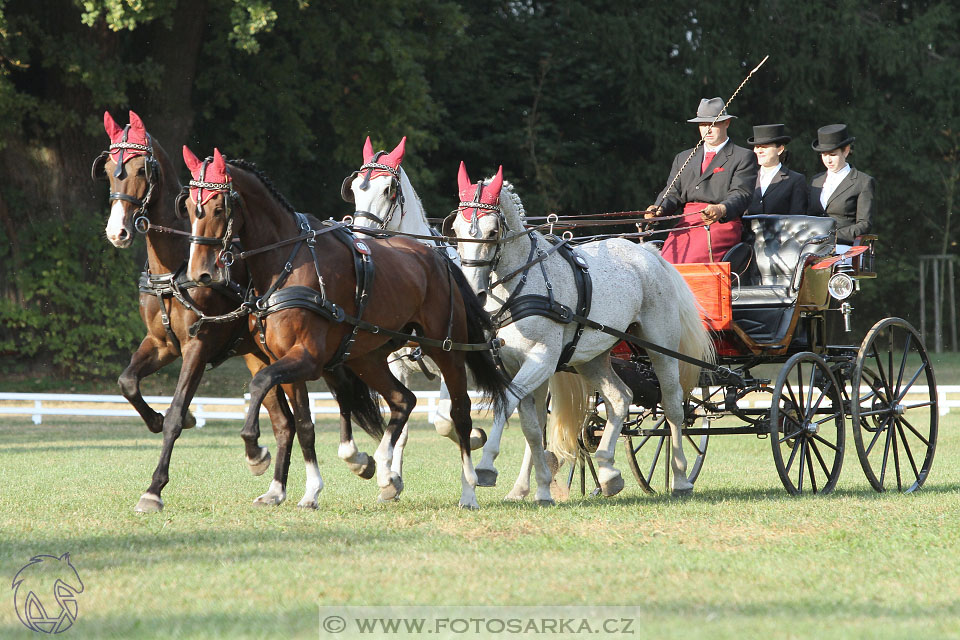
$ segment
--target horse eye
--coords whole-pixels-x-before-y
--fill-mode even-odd
[[[137,175],[140,176],[145,176],[146,174],[145,167],[140,167],[138,170]]]

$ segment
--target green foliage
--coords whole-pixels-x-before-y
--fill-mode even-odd
[[[23,359],[50,363],[66,374],[79,375],[114,375],[119,363],[125,361],[142,336],[143,328],[139,315],[136,278],[138,271],[133,252],[116,250],[103,239],[102,226],[78,217],[76,221],[63,226],[40,230],[25,246],[25,266],[17,275],[18,284],[26,302],[22,307],[5,300],[0,302],[0,352]]]

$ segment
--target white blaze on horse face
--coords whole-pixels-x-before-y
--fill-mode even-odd
[[[472,235],[473,220],[467,221],[459,214],[453,226],[456,237],[483,239],[494,239],[499,221],[495,215],[488,215],[480,217],[477,221],[477,226],[480,233],[476,236]],[[469,261],[476,260],[483,261],[492,259],[496,250],[496,245],[492,243],[466,242],[459,242],[457,249],[462,261]],[[490,281],[492,265],[484,265],[480,266],[460,266],[468,283],[476,293],[487,290]]]
[[[133,242],[133,230],[131,225],[127,223],[125,210],[122,201],[116,199],[111,206],[111,211],[105,231],[108,239],[113,245],[119,248],[126,248]]]
[[[351,188],[354,195],[356,212],[366,212],[374,215],[388,223],[384,226],[371,218],[355,216],[354,225],[358,227],[395,229],[399,219],[386,220],[394,201],[389,198],[392,177],[387,174],[370,178],[367,189],[360,189],[360,185],[364,182],[366,171],[359,174],[353,181]]]

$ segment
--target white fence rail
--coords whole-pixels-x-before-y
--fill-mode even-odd
[[[43,416],[133,417],[139,416],[122,395],[19,393],[0,392],[0,415],[29,415],[34,424],[41,425]],[[198,427],[202,427],[208,420],[244,420],[249,402],[249,393],[242,398],[195,397],[191,405],[191,410],[196,418]],[[313,392],[309,394],[311,415],[315,421],[319,415],[339,414],[336,402],[329,392]],[[938,386],[939,415],[945,415],[955,408],[960,408],[960,386]],[[420,391],[416,392],[418,400],[414,413],[428,413],[428,419],[433,422],[438,406],[439,391]],[[144,396],[145,401],[159,411],[165,411],[173,398],[169,396]],[[770,397],[758,395],[756,400],[741,400],[742,406],[765,408],[770,406]],[[911,394],[928,394],[927,386],[917,386],[911,388]],[[488,407],[475,403],[475,410],[482,411]],[[475,401],[480,395],[472,392],[471,396]],[[266,414],[265,409],[261,408],[261,413]]]

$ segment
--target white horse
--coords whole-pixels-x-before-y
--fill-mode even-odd
[[[373,152],[371,140],[367,137],[363,149],[363,166],[344,180],[341,193],[344,200],[355,205],[352,224],[356,228],[381,229],[419,236],[433,236],[436,240],[421,238],[422,242],[443,252],[459,266],[460,260],[456,250],[440,241],[440,234],[430,226],[421,202],[401,164],[405,151],[405,136],[391,153]],[[440,371],[431,359],[420,356],[418,349],[404,347],[393,354],[389,365],[392,372],[406,387],[414,374],[426,372],[439,377]],[[450,414],[450,395],[441,375],[440,382],[440,395],[434,425],[438,433],[456,442],[457,436]],[[405,424],[394,450],[392,470],[402,477],[402,454],[408,435],[408,428]],[[471,449],[479,449],[486,440],[486,433],[475,427],[471,434]]]
[[[461,162],[458,178],[461,203],[450,227],[457,237],[485,241],[457,243],[464,274],[491,314],[504,320],[501,307],[534,293],[546,301],[551,291],[554,300],[577,313],[579,301],[574,269],[541,232],[526,230],[522,204],[508,183],[501,200],[502,166],[494,178],[472,185]],[[620,239],[609,239],[576,246],[576,252],[592,280],[592,301],[587,318],[601,325],[626,332],[652,343],[711,364],[716,359],[713,344],[701,321],[695,298],[680,274],[651,247]],[[564,349],[578,332],[579,323],[558,321],[542,315],[522,315],[515,303],[508,310],[520,320],[502,323],[497,335],[505,344],[499,355],[513,379],[504,412],[497,415],[476,471],[481,485],[495,485],[497,472],[494,466],[506,417],[517,407],[537,481],[536,501],[541,504],[553,504],[549,487],[552,475],[542,445],[542,426],[548,385]],[[625,484],[614,464],[615,447],[632,398],[631,389],[613,373],[609,352],[620,339],[597,329],[585,328],[567,365],[581,375],[588,387],[599,391],[603,397],[607,420],[595,457],[602,494],[608,496],[617,494]],[[672,434],[672,488],[675,493],[689,493],[694,486],[688,481],[680,431],[683,419],[682,398],[697,384],[700,367],[648,349],[649,356],[660,385],[664,413]],[[551,450],[567,461],[575,457],[581,422],[557,416],[548,435]],[[564,397],[566,407],[580,404]],[[524,483],[518,478],[515,490]]]

